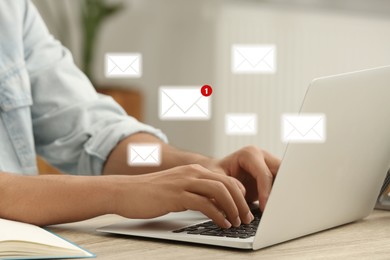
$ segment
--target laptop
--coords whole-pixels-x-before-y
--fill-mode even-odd
[[[389,167],[390,155],[390,66],[377,68],[315,79],[310,84],[300,110],[300,114],[322,114],[326,116],[326,140],[321,143],[288,143],[267,204],[263,213],[254,209],[256,217],[252,224],[224,230],[219,228],[199,212],[189,211],[178,213],[171,213],[161,217],[147,220],[127,220],[123,222],[99,228],[100,232],[205,244],[235,248],[256,250],[361,219],[369,215],[372,211]]]

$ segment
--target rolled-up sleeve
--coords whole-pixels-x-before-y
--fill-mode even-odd
[[[30,79],[33,103],[31,110],[36,152],[53,165],[65,172],[75,174],[86,174],[97,175],[101,174],[105,160],[113,148],[125,137],[138,132],[146,132],[156,136],[162,140],[167,141],[166,136],[159,130],[144,124],[129,116],[125,112],[112,98],[97,93],[86,76],[74,65],[70,52],[51,36],[35,8],[30,1],[26,1],[24,21],[24,54],[26,65]]]

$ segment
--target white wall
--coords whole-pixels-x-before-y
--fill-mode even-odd
[[[221,156],[233,151],[247,144],[256,144],[280,156],[284,153],[285,145],[280,142],[280,118],[282,113],[298,111],[305,92],[308,85],[313,78],[345,72],[390,64],[390,19],[384,17],[380,18],[360,13],[322,11],[317,9],[304,10],[288,7],[275,8],[271,5],[267,5],[256,3],[240,4],[236,1],[231,1],[223,6],[218,21],[216,42],[217,48],[216,85],[222,89],[216,97],[214,140],[214,155]],[[277,73],[269,75],[233,75],[230,71],[230,48],[233,43],[255,44],[272,43],[277,44]],[[224,116],[225,112],[256,112],[259,118],[258,129],[258,135],[250,137],[229,137],[224,134]]]

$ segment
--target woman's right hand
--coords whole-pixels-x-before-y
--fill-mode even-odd
[[[179,212],[187,210],[194,210],[199,211],[211,219],[218,225],[224,228],[228,228],[232,226],[238,226],[242,223],[248,224],[253,220],[253,216],[249,208],[245,199],[245,187],[235,178],[215,173],[199,165],[191,165],[181,166],[159,172],[142,175],[130,176],[114,176],[116,184],[115,191],[116,196],[112,206],[115,213],[128,218],[141,219],[152,218],[164,215],[171,212]]]

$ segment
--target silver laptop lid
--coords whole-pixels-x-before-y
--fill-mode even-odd
[[[310,84],[300,114],[322,114],[326,115],[325,128],[326,141],[315,143],[292,143],[288,144],[278,175],[275,182],[254,241],[254,250],[356,220],[367,216],[372,210],[389,166],[390,156],[390,66],[316,79]]]

